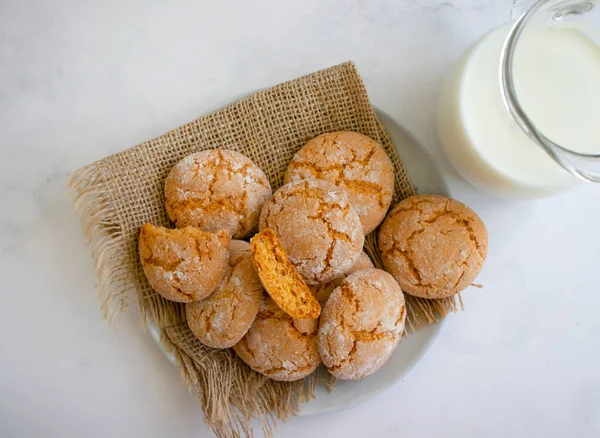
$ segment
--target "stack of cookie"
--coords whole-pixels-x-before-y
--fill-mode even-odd
[[[149,282],[158,293],[170,300],[185,303],[188,326],[201,343],[213,348],[233,348],[239,357],[254,370],[272,379],[289,381],[304,378],[322,364],[339,379],[362,379],[379,369],[395,350],[403,334],[406,316],[404,293],[431,299],[454,295],[472,283],[482,266],[487,253],[487,233],[481,220],[472,210],[455,200],[435,195],[414,196],[399,203],[388,213],[394,189],[394,168],[380,144],[356,132],[326,133],[309,141],[293,158],[284,177],[284,185],[273,194],[267,177],[250,159],[235,151],[213,150],[193,154],[178,162],[165,182],[166,210],[177,229],[168,229],[147,224],[141,229],[139,243],[141,263]],[[363,252],[364,237],[383,222],[378,235],[384,270],[376,269],[367,254]]]

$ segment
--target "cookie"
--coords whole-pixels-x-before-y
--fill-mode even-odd
[[[223,230],[213,233],[206,232],[194,227],[189,227],[173,230],[145,223],[140,232],[139,239],[139,250],[142,267],[147,278],[154,290],[168,300],[185,303],[205,298],[213,292],[225,275],[228,269],[230,238],[229,232]]]
[[[375,267],[369,257],[365,252],[361,252],[354,266],[343,276],[336,280],[327,283],[323,283],[315,286],[311,286],[310,290],[313,295],[322,306],[324,306],[334,289],[339,286],[344,278],[353,273],[365,269],[373,268]]]
[[[280,188],[264,206],[260,219],[260,229],[272,228],[280,240],[290,260],[307,284],[314,285],[334,280],[349,271],[356,261],[363,247],[364,237],[358,216],[351,206],[345,191],[326,181],[315,179],[293,182]]]
[[[223,229],[228,230],[233,238],[244,238],[256,230],[261,209],[272,193],[268,179],[260,168],[246,156],[232,150],[209,150],[192,154],[179,161],[172,169],[165,182],[165,198],[167,213],[177,227],[196,226],[206,231],[213,232]]]
[[[272,229],[266,228],[251,239],[252,260],[261,282],[267,292],[279,307],[295,319],[313,319],[319,316],[321,309],[319,304],[288,258],[282,246]]]
[[[229,271],[217,288],[210,296],[202,300],[186,304],[187,324],[196,337],[204,344],[213,348],[230,348],[239,341],[249,329],[257,314],[263,298],[263,289],[253,265],[249,243],[238,240],[232,240],[230,248]]]
[[[394,170],[391,161],[380,144],[365,135],[355,132],[333,132],[321,135],[311,140],[298,151],[290,163],[284,178],[285,183],[301,180],[315,178],[325,180],[348,192],[350,203],[358,214],[362,225],[364,234],[368,234],[382,222],[390,205],[394,189]]]
[[[479,273],[487,256],[488,238],[486,228],[482,221],[472,209],[457,201],[443,196],[433,195],[422,195],[407,198],[394,207],[389,213],[379,231],[379,246],[384,267],[396,278],[405,293],[424,298],[445,298],[457,293],[469,286]]]
[[[388,359],[397,346],[403,334],[406,316],[405,300],[399,285],[391,275],[379,269],[367,269],[356,272],[344,279],[340,286],[333,291],[321,315],[318,336],[318,349],[324,365],[335,377],[345,380],[354,380],[363,378],[378,370]]]
[[[318,321],[314,319],[310,320],[298,320],[294,319],[277,306],[273,300],[267,297],[262,303],[256,319],[247,333],[233,348],[239,357],[252,369],[274,380],[291,381],[302,379],[312,373],[320,363],[316,340],[318,327]]]

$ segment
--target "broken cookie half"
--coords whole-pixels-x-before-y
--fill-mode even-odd
[[[221,230],[216,233],[209,233],[194,227],[187,227],[173,230],[146,223],[141,229],[139,237],[139,247],[140,259],[143,270],[150,284],[156,292],[168,300],[185,303],[200,300],[210,295],[216,288],[226,274],[229,267],[230,249],[230,236],[228,231]]]
[[[251,239],[251,247],[253,263],[264,288],[279,307],[295,319],[315,319],[320,315],[321,309],[320,305],[314,297],[306,284],[289,260],[285,251],[273,230],[266,228]]]

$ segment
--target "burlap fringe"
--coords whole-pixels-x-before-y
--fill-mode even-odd
[[[129,279],[130,273],[127,265],[123,259],[126,252],[124,238],[115,208],[110,198],[110,194],[98,168],[98,164],[94,163],[75,172],[68,183],[69,189],[74,197],[75,209],[82,223],[83,234],[86,242],[91,248],[98,282],[96,287],[101,306],[102,315],[112,324],[121,311],[130,304],[135,294],[135,283]]]
[[[117,210],[102,175],[101,164],[98,162],[82,168],[75,172],[68,182],[69,191],[74,198],[75,209],[81,221],[84,239],[91,249],[97,279],[96,291],[101,304],[101,311],[111,327],[116,324],[122,311],[129,305],[138,301],[141,313],[142,324],[144,328],[149,318],[154,321],[171,321],[175,323],[184,319],[184,306],[144,305],[144,301],[164,301],[162,297],[154,293],[138,297],[136,285],[131,272],[131,261],[127,257],[128,251],[124,232],[121,227]]]

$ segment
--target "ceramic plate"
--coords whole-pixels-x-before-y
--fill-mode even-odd
[[[330,412],[347,408],[361,403],[373,397],[390,387],[409,372],[412,367],[417,363],[432,343],[441,327],[441,322],[427,326],[403,339],[394,353],[382,368],[370,376],[358,381],[337,381],[334,392],[330,392],[322,385],[318,385],[317,389],[316,398],[302,405],[299,414],[308,415]],[[385,112],[376,108],[377,115],[389,133],[404,162],[406,169],[415,188],[418,193],[440,194],[449,196],[449,189],[438,167],[428,153],[412,134]],[[160,341],[161,331],[149,321],[148,328],[151,335],[165,354],[169,361],[175,364],[175,357],[164,350]]]

